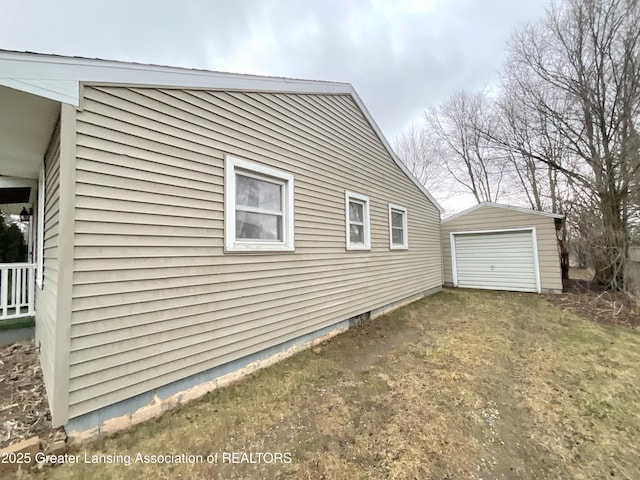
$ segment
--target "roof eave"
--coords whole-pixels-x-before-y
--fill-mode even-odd
[[[143,85],[149,87],[210,89],[215,90],[255,91],[274,93],[331,94],[343,94],[351,96],[393,160],[403,172],[420,190],[442,215],[444,210],[397,156],[351,84],[345,83],[228,73],[164,66],[152,65],[34,53],[0,50],[0,84],[64,103],[79,106],[80,96],[80,84],[110,84]]]
[[[169,88],[174,87],[219,90],[245,90],[284,93],[350,94],[354,89],[347,83],[297,79],[209,71],[175,67],[130,63],[114,61],[20,52],[0,51],[0,84],[48,98],[77,106],[79,102],[79,83],[96,84],[122,84]]]
[[[442,216],[444,209],[428,191],[424,185],[414,176],[403,162],[399,158],[395,153],[371,115],[363,102],[358,95],[353,87],[351,87],[351,93],[352,97],[375,132],[383,144],[383,145],[393,160],[400,168],[403,172],[419,189],[436,208]]]
[[[450,216],[442,220],[442,223],[446,223],[451,221],[485,206],[504,209],[524,213],[539,215],[557,219],[564,219],[565,215],[560,214],[529,209],[515,206],[500,204],[492,202],[482,202]]]

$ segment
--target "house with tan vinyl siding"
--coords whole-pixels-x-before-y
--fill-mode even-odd
[[[13,108],[1,110],[0,153],[0,186],[11,181],[37,186],[37,200],[30,204],[34,259],[29,268],[34,272],[36,334],[54,426],[65,425],[71,437],[113,431],[141,421],[340,332],[359,321],[370,318],[439,290],[443,283],[440,207],[397,158],[350,84],[241,75],[98,60],[0,51],[0,102]]]

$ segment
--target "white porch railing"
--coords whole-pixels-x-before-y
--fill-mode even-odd
[[[0,320],[20,317],[25,316],[34,315],[35,279],[35,275],[36,265],[28,263],[11,263],[7,264],[0,264]]]

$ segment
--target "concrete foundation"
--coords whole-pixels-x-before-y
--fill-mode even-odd
[[[71,419],[65,427],[69,443],[77,445],[91,441],[100,436],[114,433],[159,416],[166,411],[180,406],[201,397],[207,393],[230,384],[257,370],[270,366],[299,352],[324,342],[358,324],[385,314],[441,290],[442,289],[438,287],[362,314],[296,339],[190,377],[184,379],[93,412]]]

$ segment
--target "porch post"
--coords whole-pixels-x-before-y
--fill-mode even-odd
[[[35,315],[35,290],[36,286],[35,281],[35,268],[30,268],[28,271],[28,315]]]
[[[2,309],[2,317],[6,317],[8,313],[8,300],[7,296],[8,282],[8,269],[2,269],[0,279],[0,305]]]
[[[34,230],[33,226],[35,219],[31,215],[30,220],[27,224],[27,234],[28,248],[28,252],[27,263],[34,263],[34,254],[33,249],[34,243],[33,236]],[[33,208],[31,206],[32,210],[33,212]]]

